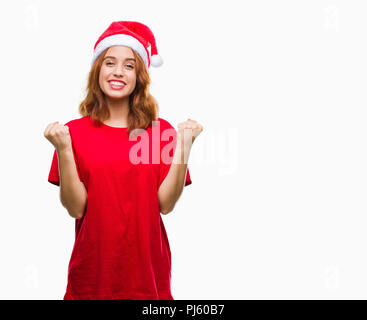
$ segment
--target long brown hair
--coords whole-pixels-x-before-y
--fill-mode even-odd
[[[136,60],[136,87],[129,97],[128,133],[137,128],[146,129],[150,124],[151,126],[153,120],[158,120],[158,113],[159,109],[157,101],[154,98],[149,92],[150,76],[144,63],[140,56],[132,49],[131,49]],[[101,89],[99,85],[99,76],[104,56],[106,55],[108,48],[99,55],[99,56],[94,63],[89,73],[85,99],[79,104],[79,113],[83,116],[89,116],[97,125],[99,127],[103,121],[107,120],[110,116],[110,114],[104,92]]]

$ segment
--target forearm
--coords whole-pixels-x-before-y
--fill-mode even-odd
[[[166,177],[162,183],[159,189],[158,194],[160,210],[164,215],[172,211],[182,192],[185,184],[187,171],[187,165],[191,147],[177,145],[175,149],[173,160],[168,173]]]
[[[62,204],[67,210],[72,217],[78,219],[83,216],[87,201],[87,192],[85,187],[83,183],[79,179],[77,170],[74,158],[72,149],[66,149],[68,150],[57,151],[58,159],[59,170],[60,184],[60,199]]]

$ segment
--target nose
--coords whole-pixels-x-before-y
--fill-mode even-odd
[[[116,64],[116,67],[114,69],[114,75],[117,76],[123,76],[124,74],[123,69],[124,71],[123,65],[119,66],[121,65]]]

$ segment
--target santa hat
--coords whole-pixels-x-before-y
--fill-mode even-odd
[[[141,23],[132,21],[119,21],[117,22],[112,22],[99,38],[95,44],[94,49],[94,55],[92,61],[92,65],[100,54],[106,49],[112,46],[121,45],[129,47],[137,52],[144,62],[148,70],[151,65],[155,67],[161,66],[163,62],[162,58],[158,55],[155,38],[151,30],[145,25]]]

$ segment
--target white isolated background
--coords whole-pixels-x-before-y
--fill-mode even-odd
[[[160,105],[160,116],[175,126],[188,118],[196,120],[205,127],[191,150],[189,166],[193,184],[186,187],[173,212],[163,218],[172,250],[172,295],[177,299],[367,299],[367,272],[367,231],[367,156],[366,143],[367,89],[366,1],[270,1],[192,1],[30,1],[0,2],[1,52],[1,163],[0,240],[1,244],[0,299],[62,299],[66,289],[67,269],[74,242],[74,221],[59,202],[59,188],[47,182],[54,148],[43,135],[46,126],[55,120],[63,123],[80,117],[78,107],[83,98],[95,42],[112,21],[131,20],[147,24],[156,36],[158,51],[165,62],[160,68],[150,68],[151,92]]]

